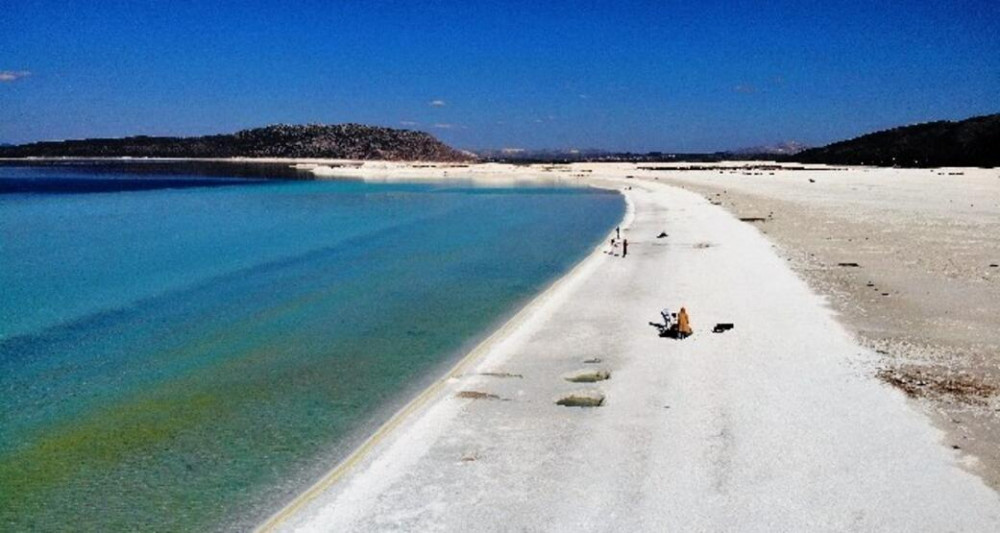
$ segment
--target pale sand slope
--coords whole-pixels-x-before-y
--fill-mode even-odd
[[[769,218],[756,226],[781,247],[781,253],[818,293],[829,295],[841,321],[856,333],[860,342],[879,351],[882,377],[901,386],[920,399],[918,405],[949,433],[948,442],[979,459],[971,465],[993,488],[1000,488],[1000,371],[1000,169],[875,169],[854,167],[836,171],[799,171],[751,172],[661,171],[642,174],[703,193],[738,216],[764,216]],[[857,262],[860,267],[839,267],[839,262]]]
[[[941,444],[942,434],[909,406],[903,394],[870,376],[874,354],[857,346],[824,306],[755,229],[697,195],[651,182],[617,180],[617,187],[629,183],[635,221],[623,232],[632,244],[627,259],[596,252],[527,308],[485,346],[482,353],[392,431],[378,434],[372,447],[343,478],[299,499],[295,512],[279,514],[278,529],[301,531],[666,531],[861,531],[1000,531],[1000,498],[979,479],[958,466],[958,454]],[[683,342],[659,338],[648,324],[663,306],[687,305],[697,334]],[[604,406],[590,409],[560,407],[553,403],[561,394],[580,389],[600,389],[608,395]],[[565,382],[562,376],[586,366],[611,370],[611,379],[591,386]],[[460,399],[460,390],[497,394],[501,399]],[[714,322],[735,322],[735,330],[720,335],[708,332]],[[490,377],[483,372],[507,372],[524,377]],[[594,356],[604,360],[598,365],[582,364]]]

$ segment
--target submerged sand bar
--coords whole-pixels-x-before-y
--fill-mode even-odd
[[[899,392],[873,377],[879,354],[858,345],[825,304],[792,270],[758,229],[697,194],[647,179],[624,179],[635,167],[619,166],[583,173],[585,182],[624,190],[630,205],[621,235],[629,240],[629,255],[624,259],[599,248],[469,356],[455,371],[420,397],[339,468],[262,527],[285,531],[668,531],[1000,531],[1000,497],[963,466],[961,455],[943,442],[944,435]],[[683,305],[690,311],[695,335],[683,341],[659,338],[648,322],[659,320],[659,309]],[[588,390],[605,395],[601,406],[585,408],[555,405],[566,394]],[[591,365],[610,372],[610,380],[571,384],[564,377]],[[491,401],[456,396],[462,390],[496,395]],[[734,323],[734,329],[718,335],[709,331],[718,322]],[[400,175],[431,175],[426,169],[400,170]]]

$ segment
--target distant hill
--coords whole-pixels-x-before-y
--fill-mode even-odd
[[[453,149],[425,132],[350,124],[335,125],[274,125],[227,134],[192,137],[155,137],[141,136],[113,139],[90,139],[35,143],[15,146],[0,147],[0,157],[162,157],[185,158],[273,157],[288,158],[321,158],[411,161],[462,161],[470,159],[469,155]]]
[[[896,128],[869,134],[853,139],[803,151],[789,159],[799,162],[814,163],[914,167],[967,166],[990,167],[1000,166],[1000,113],[972,118],[956,122],[941,121]]]
[[[746,156],[759,155],[763,156],[788,155],[794,155],[808,149],[809,147],[801,143],[794,141],[788,141],[786,142],[777,144],[756,146],[734,150],[729,153],[739,156]]]

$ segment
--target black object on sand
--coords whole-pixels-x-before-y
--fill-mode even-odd
[[[668,234],[666,232],[662,232],[656,237],[659,238],[664,238],[668,237]]]
[[[713,329],[713,333],[722,333],[726,331],[730,330],[734,328],[734,323],[717,323]]]

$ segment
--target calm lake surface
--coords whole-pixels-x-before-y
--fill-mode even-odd
[[[358,181],[271,180],[267,177],[303,177],[282,166],[132,164],[0,166],[0,530],[153,530],[245,529],[317,478],[475,341],[591,251],[621,218],[625,204],[618,193],[560,186],[484,187],[465,182],[371,184]]]

